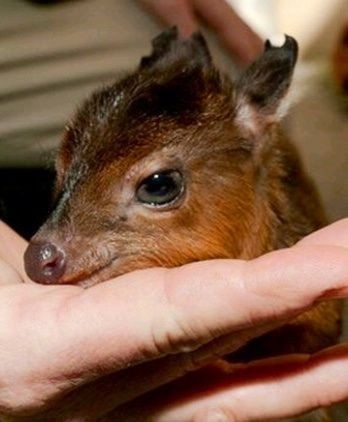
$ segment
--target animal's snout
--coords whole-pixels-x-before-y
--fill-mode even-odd
[[[33,241],[29,245],[25,252],[24,259],[26,272],[32,280],[42,284],[52,284],[57,283],[64,273],[66,266],[66,257],[64,251],[58,246],[52,243],[46,242],[37,242]]]

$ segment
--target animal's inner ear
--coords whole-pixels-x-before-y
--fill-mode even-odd
[[[235,87],[236,111],[236,120],[238,125],[255,132],[261,128],[263,124],[275,121],[281,117],[280,111],[284,108],[280,106],[289,88],[297,58],[298,50],[298,46],[296,40],[289,36],[285,36],[285,41],[283,45],[279,47],[274,46],[267,40],[265,44],[265,48],[264,52],[241,76],[237,82]]]
[[[164,71],[174,65],[174,66],[180,62],[184,62],[192,67],[199,67],[203,68],[212,66],[212,61],[205,39],[199,32],[195,33],[190,38],[180,38],[176,27],[172,27],[164,31],[152,41],[152,50],[151,55],[141,58],[140,69],[155,70]]]

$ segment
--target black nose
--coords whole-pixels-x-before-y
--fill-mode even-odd
[[[25,252],[24,257],[25,269],[27,274],[32,280],[42,284],[53,284],[57,283],[62,275],[64,274],[66,263],[65,255],[62,249],[52,243],[40,242],[31,242]]]

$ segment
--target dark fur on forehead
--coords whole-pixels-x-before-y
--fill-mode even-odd
[[[145,112],[149,114],[162,115],[167,114],[172,115],[187,116],[187,112],[193,114],[199,112],[204,106],[203,102],[209,94],[219,92],[221,88],[221,76],[214,66],[205,39],[199,32],[195,33],[188,38],[180,38],[176,26],[164,31],[152,41],[152,51],[150,55],[142,58],[138,69],[138,73],[144,85],[139,87],[138,93],[129,110],[131,115]]]
[[[175,27],[164,32],[153,41],[153,52],[149,57],[143,58],[139,67],[134,73],[124,77],[115,83],[96,92],[83,104],[72,123],[73,131],[79,138],[95,138],[94,142],[98,142],[98,138],[104,139],[102,147],[116,141],[119,134],[130,130],[134,133],[137,127],[141,128],[149,120],[157,119],[158,125],[168,120],[174,121],[180,125],[187,125],[195,122],[217,94],[226,93],[226,82],[212,63],[208,49],[203,37],[198,33],[187,39],[179,39]]]

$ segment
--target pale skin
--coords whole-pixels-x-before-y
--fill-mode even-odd
[[[348,222],[347,218],[307,237],[294,247],[270,253],[253,261],[221,260],[196,263],[173,269],[156,268],[130,273],[86,290],[76,286],[43,286],[28,282],[23,271],[21,256],[27,243],[4,224],[0,225],[1,284],[0,289],[0,416],[19,420],[26,415],[29,420],[89,420],[106,415],[105,420],[142,420],[167,421],[203,421],[216,420],[216,414],[230,421],[246,421],[289,416],[322,406],[348,399],[348,346],[341,345],[313,356],[299,355],[243,366],[227,366],[216,359],[226,353],[235,350],[249,339],[278,325],[326,297],[348,297]],[[210,363],[210,368],[201,368]]]

